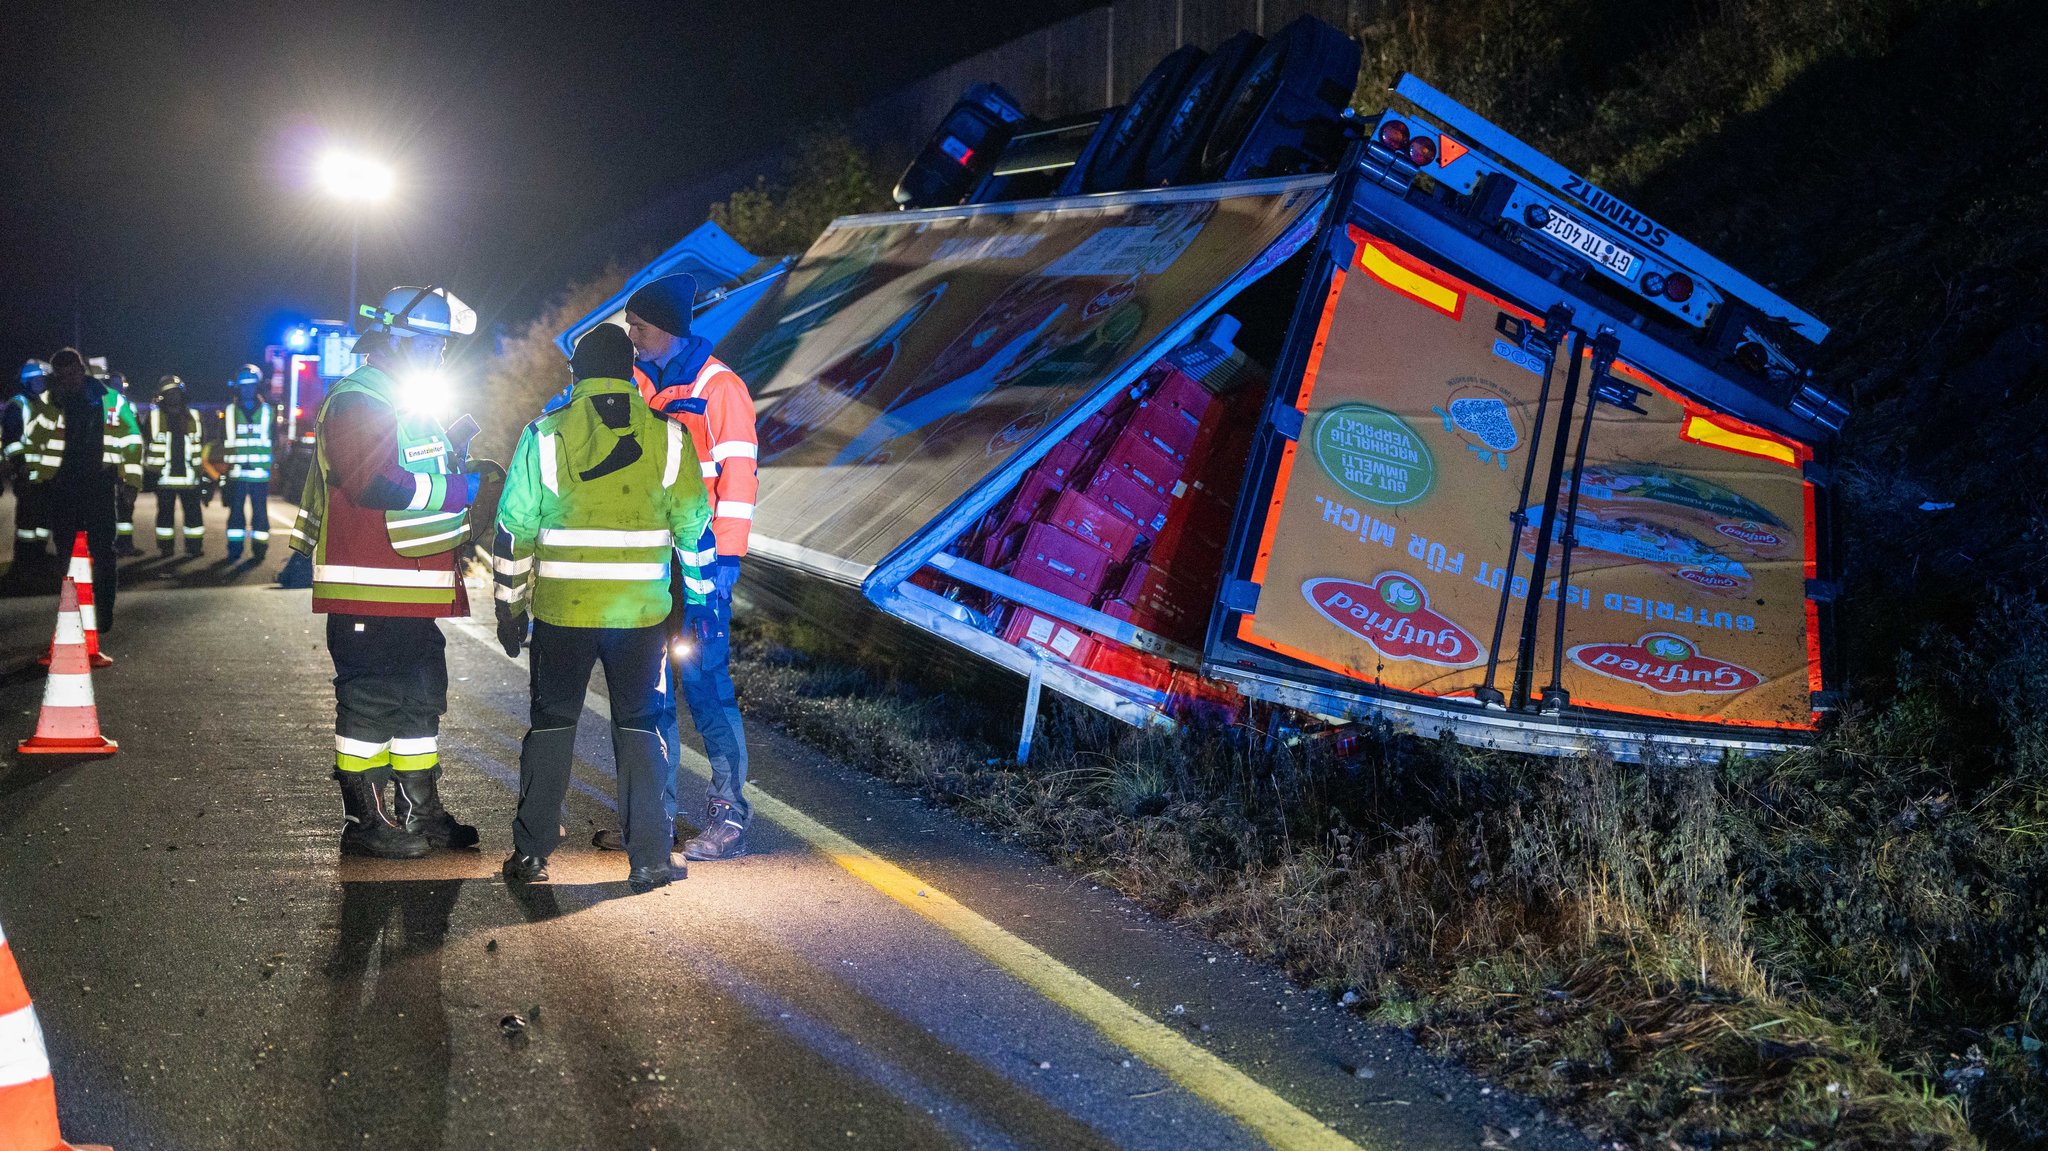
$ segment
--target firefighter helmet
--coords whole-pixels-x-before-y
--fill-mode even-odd
[[[370,329],[403,338],[426,335],[445,339],[475,333],[477,318],[475,312],[445,288],[431,287],[399,286],[387,293],[380,305],[363,305],[360,314],[370,322]]]
[[[175,391],[181,394],[185,391],[185,385],[181,378],[175,375],[164,375],[159,380],[155,395],[160,402],[169,393]]]
[[[37,393],[47,388],[47,380],[53,369],[48,362],[38,359],[28,359],[20,369],[19,382],[21,390],[26,393]]]
[[[262,371],[255,364],[245,364],[231,381],[230,386],[235,388],[248,387],[257,387],[261,385],[264,377]]]

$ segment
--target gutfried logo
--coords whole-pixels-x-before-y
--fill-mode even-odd
[[[1775,547],[1782,542],[1781,538],[1772,531],[1753,521],[1746,521],[1739,523],[1724,523],[1717,525],[1715,530],[1721,534],[1742,543],[1755,547]]]
[[[1734,589],[1743,586],[1743,581],[1724,573],[1689,567],[1681,569],[1676,573],[1679,578],[1711,590],[1719,590]]]
[[[1584,669],[1666,695],[1699,694],[1735,694],[1762,686],[1763,677],[1750,669],[1703,654],[1693,642],[1670,633],[1648,633],[1629,644],[1613,643],[1582,644],[1569,650],[1567,658]]]
[[[1399,572],[1387,572],[1370,585],[1335,577],[1314,578],[1302,584],[1302,595],[1331,623],[1368,644],[1388,660],[1421,662],[1451,668],[1472,666],[1482,661],[1482,650],[1473,636],[1429,607],[1427,594],[1420,583]]]

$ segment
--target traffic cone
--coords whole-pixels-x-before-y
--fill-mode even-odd
[[[78,586],[79,610],[84,633],[88,659],[92,667],[101,668],[112,666],[113,658],[101,652],[97,626],[91,561],[87,533],[81,530],[76,535],[67,575]],[[37,661],[44,667],[50,666],[52,653],[47,653]]]
[[[110,1151],[103,1146],[66,1144],[59,1133],[53,1080],[40,1026],[5,934],[0,926],[0,1151]]]
[[[101,756],[116,753],[119,744],[100,735],[75,581],[67,577],[63,585],[43,703],[35,735],[17,745],[19,753],[63,754],[81,756]]]

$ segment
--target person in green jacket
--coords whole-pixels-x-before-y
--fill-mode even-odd
[[[622,329],[605,323],[578,340],[571,364],[574,380],[568,404],[527,426],[517,446],[499,505],[493,551],[499,638],[508,655],[516,657],[531,631],[530,730],[523,743],[513,852],[502,868],[507,880],[526,883],[547,878],[546,862],[562,836],[559,818],[570,780],[576,725],[593,665],[602,661],[610,696],[613,746],[632,891],[645,892],[672,882],[672,829],[664,812],[662,772],[667,761],[657,726],[671,597],[667,566],[679,543],[694,548],[712,515],[694,446],[682,426],[649,409],[632,383],[633,347]],[[713,623],[695,565],[686,561],[686,624],[700,629]]]

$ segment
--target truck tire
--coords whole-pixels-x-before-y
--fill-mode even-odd
[[[1143,183],[1147,151],[1160,126],[1199,67],[1207,57],[1207,52],[1188,44],[1167,55],[1144,77],[1111,127],[1090,164],[1074,183],[1073,193],[1094,193],[1115,191],[1138,187]]]
[[[1148,187],[1191,183],[1199,180],[1203,147],[1225,103],[1235,89],[1238,80],[1265,42],[1253,32],[1242,31],[1226,40],[1196,70],[1169,111],[1148,147],[1143,181]]]

